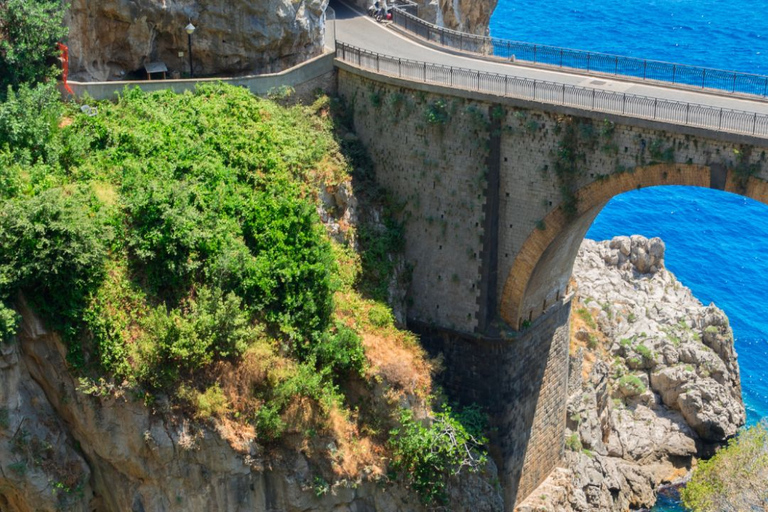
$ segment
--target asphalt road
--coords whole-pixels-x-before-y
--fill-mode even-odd
[[[331,6],[336,12],[336,39],[351,45],[382,54],[400,57],[418,61],[457,67],[578,86],[586,88],[638,95],[649,97],[768,115],[768,101],[760,99],[751,100],[741,97],[707,93],[676,88],[672,85],[668,86],[591,76],[568,72],[517,65],[513,63],[495,62],[456,55],[424,46],[376,21],[362,13],[337,0],[331,0]]]

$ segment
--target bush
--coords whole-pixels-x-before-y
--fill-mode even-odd
[[[98,285],[103,277],[107,244],[110,236],[100,204],[88,192],[78,189],[66,191],[58,188],[46,191],[37,196],[6,201],[0,213],[0,274],[3,278],[3,294],[7,297],[16,290],[21,290],[56,328],[63,329],[66,338],[71,340],[81,326],[81,314],[89,295]]]
[[[743,431],[708,461],[702,461],[694,471],[692,478],[681,492],[683,503],[694,512],[717,512],[731,510],[764,510],[768,499],[768,424],[764,421]]]
[[[391,431],[389,442],[393,450],[392,471],[401,475],[418,493],[425,504],[445,504],[447,499],[446,490],[448,476],[457,475],[465,468],[475,472],[484,464],[486,456],[475,452],[487,440],[472,436],[455,416],[449,407],[444,406],[442,412],[436,413],[429,426],[415,419],[411,410],[403,409],[400,415],[400,427]]]
[[[67,33],[67,29],[63,22],[64,14],[68,7],[67,3],[54,0],[6,0],[0,4],[0,101],[10,86],[16,87],[20,84],[36,82],[55,76],[57,71],[52,66],[58,53],[56,42],[62,40]]]
[[[20,320],[19,314],[14,310],[8,307],[2,302],[0,302],[0,342],[9,343],[17,333]]]
[[[145,274],[149,288],[173,296],[182,292],[188,287],[194,272],[202,267],[201,245],[210,225],[204,217],[204,202],[197,188],[188,182],[157,179],[145,183],[130,192],[126,202],[129,226],[127,244],[139,271]]]
[[[54,136],[58,129],[58,125],[63,109],[55,83],[32,85],[22,84],[16,92],[9,90],[6,100],[0,103],[0,149],[6,145],[18,163],[33,163],[40,160],[51,162],[57,154],[55,147],[56,143]],[[0,36],[0,47],[3,40]]]
[[[195,300],[189,300],[180,308],[167,312],[164,306],[157,307],[145,320],[145,334],[140,343],[140,361],[139,378],[144,384],[156,389],[170,386],[183,375],[199,369],[217,359],[239,356],[258,335],[258,330],[249,324],[248,315],[242,308],[241,300],[233,292],[225,295],[218,289],[201,288]]]
[[[365,370],[366,359],[361,340],[357,333],[352,329],[337,321],[335,328],[335,332],[325,331],[311,349],[316,358],[317,365],[322,368],[329,368],[334,375],[343,377],[352,374],[362,376]]]
[[[239,268],[231,270],[236,281],[232,284],[252,309],[270,323],[279,327],[280,331],[299,344],[294,349],[300,354],[306,353],[299,340],[306,340],[323,331],[328,325],[332,308],[331,272],[333,263],[330,245],[323,236],[315,208],[307,201],[299,198],[294,190],[286,188],[264,192],[253,199],[243,223],[243,231],[246,244],[252,256]]]

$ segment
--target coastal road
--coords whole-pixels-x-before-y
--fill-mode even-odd
[[[572,72],[517,65],[515,63],[495,62],[457,55],[427,47],[377,22],[357,9],[337,0],[332,0],[330,4],[336,14],[336,40],[373,52],[418,61],[551,82],[619,93],[624,93],[661,99],[768,115],[768,102],[763,99],[752,100],[748,98],[681,89],[670,86],[629,81],[612,78],[589,76]]]

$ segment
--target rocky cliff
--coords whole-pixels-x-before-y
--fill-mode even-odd
[[[70,67],[71,79],[100,80],[123,79],[137,74],[143,76],[143,67],[147,62],[164,61],[172,74],[189,73],[188,37],[184,29],[190,22],[197,28],[192,37],[194,71],[196,75],[228,75],[279,71],[322,52],[325,34],[325,10],[328,0],[310,0],[263,2],[212,0],[137,0],[109,0],[101,1],[73,0],[66,21],[69,27]]]
[[[664,268],[664,242],[635,235],[602,242],[584,240],[573,271],[577,294],[572,313],[572,334],[566,465],[557,471],[518,508],[522,510],[594,511],[619,510],[653,505],[657,486],[683,477],[698,458],[733,435],[745,421],[736,353],[727,317],[715,305],[704,306]]]
[[[17,342],[0,346],[0,509],[4,512],[54,511],[265,511],[269,512],[320,511],[351,512],[425,510],[415,492],[393,483],[374,467],[363,471],[357,480],[344,480],[329,484],[319,475],[310,445],[298,442],[293,450],[266,448],[246,439],[234,443],[226,423],[196,423],[181,415],[168,414],[166,402],[147,405],[117,388],[93,390],[72,378],[65,357],[65,349],[56,335],[47,331],[33,312],[23,306],[23,323]],[[451,501],[466,510],[501,511],[501,497],[488,481],[494,481],[495,469],[491,462],[484,474],[463,473],[461,479],[453,479],[448,490]],[[342,448],[329,443],[325,456],[331,457]]]
[[[481,1],[463,0],[439,0],[439,9],[436,11],[437,15],[436,20],[437,24],[455,30],[481,35],[488,35],[490,18],[497,4],[497,0],[485,0]]]

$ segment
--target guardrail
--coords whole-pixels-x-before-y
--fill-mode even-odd
[[[768,138],[768,115],[751,112],[712,107],[703,105],[581,87],[577,86],[428,63],[379,54],[337,41],[336,58],[353,66],[384,75],[471,91],[584,109],[676,124]]]
[[[392,10],[394,23],[408,31],[428,41],[459,50],[507,59],[512,59],[562,68],[570,68],[617,76],[623,76],[646,80],[653,80],[736,93],[750,94],[764,97],[768,96],[768,76],[672,63],[528,43],[469,34],[437,26],[395,7]]]

